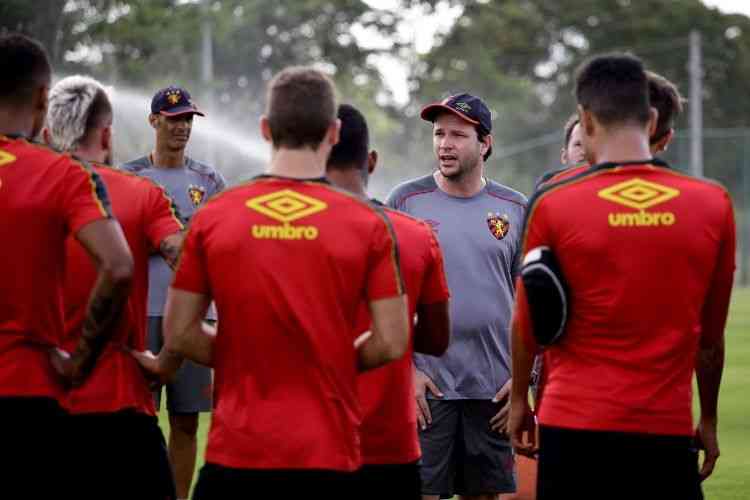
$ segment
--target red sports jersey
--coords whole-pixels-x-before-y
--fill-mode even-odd
[[[683,175],[655,159],[652,164],[604,164],[593,167],[587,175],[565,181],[541,194],[530,206],[523,252],[539,246],[549,246],[555,254],[569,286],[569,319],[562,341],[547,348],[544,355],[545,379],[539,414],[541,424],[566,428],[692,436],[692,378],[699,342],[707,345],[723,335],[733,278],[735,251],[735,230],[731,200],[727,192],[717,184]],[[525,292],[520,286],[517,305],[523,336],[530,342]]]
[[[541,189],[553,184],[573,177],[586,171],[591,167],[588,163],[576,166],[546,173],[537,186],[537,190]]]
[[[110,217],[106,190],[96,174],[70,157],[24,139],[0,136],[0,238],[3,255],[0,261],[0,389],[0,396],[37,396],[61,399],[62,388],[51,368],[47,351],[50,346],[60,346],[63,333],[63,288],[65,264],[65,242],[68,236],[76,233],[84,226],[92,222]]]
[[[361,465],[358,433],[361,416],[357,393],[357,354],[353,346],[358,309],[365,302],[403,295],[395,242],[385,215],[367,203],[320,182],[263,177],[215,196],[192,220],[172,287],[213,297],[220,320],[212,356],[215,373],[215,402],[205,461],[229,467],[253,469],[322,469],[352,471]]]
[[[421,455],[417,431],[416,405],[414,392],[412,355],[413,349],[413,327],[409,351],[399,360],[359,376],[359,395],[363,410],[363,419],[360,434],[362,445],[362,456],[364,464],[402,464],[416,461]],[[444,271],[442,252],[430,226],[401,212],[385,209],[394,229],[398,243],[401,268],[408,297],[410,318],[414,317],[418,304],[431,304],[448,301],[449,293]],[[369,310],[363,306],[357,333],[370,329]]]
[[[107,187],[114,215],[121,225],[134,259],[134,270],[131,293],[121,326],[111,339],[84,385],[70,392],[67,401],[68,410],[73,413],[112,412],[127,408],[154,415],[155,409],[152,395],[142,371],[127,349],[145,350],[146,306],[148,287],[148,260],[150,253],[158,249],[164,237],[180,232],[183,228],[171,199],[162,188],[148,179],[96,164],[95,169]],[[97,271],[82,245],[71,236],[67,243],[65,294],[65,349],[72,352],[79,341],[90,294],[97,278]]]

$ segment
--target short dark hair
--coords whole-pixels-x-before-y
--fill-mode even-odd
[[[51,77],[51,68],[48,57],[44,48],[39,42],[27,36],[16,33],[0,35],[0,58],[3,68],[3,75],[0,79],[0,102],[13,105],[26,104],[30,102],[34,91],[41,86],[49,85]]]
[[[319,71],[308,67],[289,67],[277,74],[268,84],[266,114],[270,127],[273,145],[277,148],[282,147],[293,149],[311,148],[317,150],[327,131],[336,118],[336,95],[334,85],[330,78]]]
[[[484,132],[484,131],[480,126],[476,126],[478,127],[475,127],[477,131],[477,135],[479,142],[484,142],[484,140],[489,134],[489,132]],[[487,151],[483,156],[483,161],[487,161],[490,156],[492,152],[492,147],[490,146]]]
[[[586,110],[592,113],[603,126],[633,124],[644,124],[648,122],[650,115],[649,99],[647,78],[641,61],[632,55],[622,54],[609,54],[595,57],[584,63],[577,72],[575,92],[578,103]]]
[[[352,168],[367,171],[367,162],[369,151],[369,132],[366,120],[360,111],[350,104],[343,104],[339,106],[337,115],[341,123],[340,140],[332,149],[327,164],[328,168],[343,169],[348,169]]]
[[[568,119],[564,127],[564,141],[563,148],[567,150],[574,127],[580,123],[580,119],[577,113],[573,113]]]
[[[674,83],[659,74],[650,71],[646,71],[648,81],[650,105],[658,111],[658,117],[656,129],[651,139],[652,144],[662,139],[674,126],[674,122],[683,110],[683,105],[686,101],[682,96]]]

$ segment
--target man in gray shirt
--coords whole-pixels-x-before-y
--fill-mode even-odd
[[[479,98],[461,93],[424,108],[420,117],[433,123],[433,144],[439,168],[435,173],[398,185],[388,197],[388,205],[430,222],[437,234],[444,253],[447,278],[451,296],[452,339],[448,350],[441,358],[414,354],[415,382],[422,453],[422,493],[425,500],[458,494],[467,499],[497,499],[501,493],[515,492],[512,449],[504,431],[509,409],[510,369],[509,327],[514,296],[514,281],[518,271],[521,234],[527,200],[523,194],[484,178],[484,163],[492,151],[491,113]]]
[[[178,87],[171,86],[158,91],[152,99],[149,121],[156,132],[156,142],[154,151],[148,155],[121,165],[122,169],[151,179],[164,187],[174,200],[186,224],[194,212],[210,197],[225,187],[225,181],[218,171],[185,155],[185,149],[189,139],[194,115],[204,116],[193,104],[187,91]],[[211,370],[187,360],[177,375],[175,382],[167,385],[167,405],[170,423],[169,452],[174,470],[178,498],[187,498],[194,471],[197,449],[198,412],[211,411]],[[162,323],[167,290],[172,281],[173,273],[163,259],[156,255],[149,261],[148,325],[148,345],[151,352],[158,353],[163,346]],[[160,391],[155,395],[157,409],[160,408]],[[215,313],[211,310],[207,319],[215,320]]]

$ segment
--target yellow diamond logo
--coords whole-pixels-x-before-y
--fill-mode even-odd
[[[604,199],[623,205],[640,210],[644,210],[655,205],[665,202],[676,197],[680,194],[679,190],[670,187],[636,178],[616,184],[598,192],[598,196]]]
[[[0,166],[3,166],[10,163],[14,162],[17,158],[15,156],[5,151],[0,150]]]
[[[289,189],[285,189],[246,200],[246,206],[282,223],[287,223],[316,213],[324,210],[328,207],[326,203],[316,199],[299,193]]]

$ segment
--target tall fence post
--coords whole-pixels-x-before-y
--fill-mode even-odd
[[[750,137],[746,131],[743,137],[743,159],[741,163],[741,203],[736,204],[742,207],[738,218],[740,238],[739,258],[740,260],[740,284],[747,287],[750,283],[750,173],[747,171],[750,170]]]

